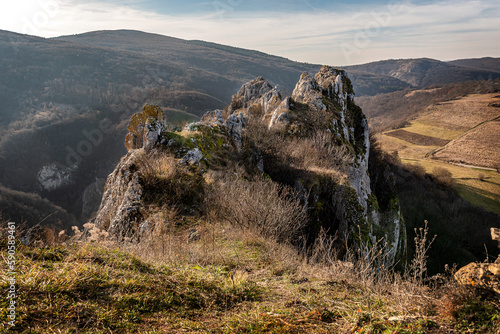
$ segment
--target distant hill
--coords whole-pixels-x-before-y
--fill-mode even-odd
[[[484,70],[489,71],[494,71],[500,73],[500,58],[484,57],[485,58],[470,59],[466,59],[456,60],[448,62],[448,64],[476,69]]]
[[[160,68],[167,66],[176,71],[170,70],[174,74],[179,73],[174,79],[184,82],[188,79],[198,80],[200,84],[204,85],[204,91],[226,101],[242,83],[264,74],[269,81],[283,86],[292,91],[298,78],[303,71],[315,71],[319,70],[319,65],[314,65],[294,62],[282,57],[273,56],[259,52],[224,46],[216,44],[197,41],[189,41],[160,35],[129,30],[118,30],[116,31],[99,31],[70,36],[64,36],[53,39],[59,41],[67,41],[80,45],[96,47],[140,56],[159,64]],[[207,74],[237,82],[236,86],[228,87],[217,85],[206,85]],[[152,70],[156,70],[155,66]]]
[[[464,82],[469,81],[477,81],[500,78],[500,73],[494,70],[490,70],[469,68],[428,58],[422,58],[418,59],[403,59],[379,61],[361,65],[349,66],[345,68],[348,72],[353,70],[390,76],[407,83],[416,88],[422,88],[434,85],[439,85]]]
[[[433,87],[425,89],[410,89],[372,96],[364,96],[356,98],[356,102],[363,110],[368,119],[372,132],[379,132],[401,127],[410,122],[415,117],[434,104],[460,98],[468,94],[483,93],[494,93],[500,91],[500,78],[493,81],[472,81],[464,83],[451,84]]]

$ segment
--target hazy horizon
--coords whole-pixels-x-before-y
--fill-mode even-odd
[[[482,0],[448,1],[350,1],[348,5],[339,1],[312,0],[276,1],[261,1],[225,0],[203,1],[113,0],[22,0],[2,5],[0,16],[0,29],[42,37],[53,37],[102,30],[136,30],[189,40],[199,40],[259,51],[303,62],[341,66],[354,65],[386,59],[415,58],[430,58],[444,61],[467,58],[500,57],[500,45],[491,42],[500,39],[500,4],[495,1]]]

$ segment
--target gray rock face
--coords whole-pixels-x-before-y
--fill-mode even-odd
[[[152,150],[160,141],[161,135],[165,128],[161,122],[148,119],[146,122],[144,129],[143,145],[144,149],[148,152]]]
[[[301,77],[299,81],[296,85],[291,97],[294,101],[307,104],[311,107],[317,110],[326,110],[327,108],[323,101],[323,96],[315,79],[308,74],[304,73]]]
[[[243,85],[237,93],[232,97],[231,106],[231,110],[234,111],[243,108],[247,108],[251,105],[256,104],[257,100],[259,100],[267,93],[274,89],[271,84],[266,80],[262,77],[257,77],[257,78]]]
[[[223,117],[222,110],[219,109],[211,111],[208,111],[202,116],[201,121],[210,125],[218,126],[222,126],[224,122]]]
[[[59,167],[55,164],[51,164],[45,166],[41,168],[37,175],[37,180],[45,190],[51,191],[71,182],[71,177],[72,173],[76,170],[76,167],[71,168],[65,167]]]
[[[241,148],[242,134],[243,130],[243,126],[247,121],[246,117],[241,113],[237,115],[233,113],[228,118],[225,123],[229,136],[230,135],[234,142],[238,150]]]
[[[141,201],[143,190],[139,180],[139,176],[136,163],[144,151],[141,148],[130,152],[123,158],[113,172],[108,176],[101,204],[97,215],[94,222],[98,228],[108,231],[110,236],[120,241],[127,237],[135,235],[138,222],[142,219],[141,210]]]
[[[289,116],[288,111],[290,110],[291,104],[291,98],[287,97],[275,108],[272,114],[270,122],[268,127],[271,128],[275,125],[278,124],[287,124],[289,121]]]
[[[187,164],[191,165],[199,163],[203,157],[203,155],[201,151],[197,148],[196,148],[187,152],[186,155],[182,158],[181,163],[182,164]]]

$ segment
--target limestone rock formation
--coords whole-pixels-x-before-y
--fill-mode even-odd
[[[201,121],[202,122],[213,125],[218,126],[222,126],[224,122],[222,110],[219,109],[211,111],[208,111],[202,116]]]
[[[144,129],[143,142],[143,146],[146,151],[150,151],[160,142],[162,132],[166,130],[163,124],[157,120],[152,119],[148,118],[145,124]]]
[[[228,159],[238,159],[256,174],[263,174],[273,179],[271,168],[273,161],[267,161],[263,151],[256,144],[245,142],[247,124],[259,119],[270,130],[269,134],[304,142],[318,133],[324,134],[325,142],[322,147],[345,152],[346,158],[342,170],[336,171],[339,162],[329,160],[326,169],[343,177],[325,176],[321,170],[304,170],[309,176],[303,179],[300,174],[287,174],[291,169],[285,171],[287,179],[279,181],[296,188],[308,213],[311,226],[311,233],[318,233],[319,226],[352,240],[360,237],[374,243],[383,237],[388,243],[387,263],[393,263],[397,255],[405,246],[402,236],[404,226],[396,199],[391,207],[391,212],[378,212],[376,196],[371,191],[368,170],[368,162],[370,146],[368,124],[362,110],[355,105],[351,82],[343,70],[325,66],[315,75],[302,74],[291,96],[283,96],[279,88],[259,77],[243,85],[233,97],[227,109],[229,116],[225,119],[221,110],[208,111],[199,122],[187,125],[182,132],[170,132],[154,117],[163,115],[158,107],[146,105],[141,114],[135,114],[129,125],[129,138],[133,142],[127,155],[108,178],[103,200],[95,224],[120,239],[129,234],[152,229],[150,219],[141,216],[141,201],[143,189],[134,167],[143,151],[160,150],[169,150],[181,165],[188,165],[193,176],[210,169],[210,161],[215,162],[226,159],[218,168],[228,165]],[[274,172],[276,180],[284,177],[278,172]]]
[[[225,123],[228,132],[232,138],[237,148],[240,150],[241,146],[243,127],[247,120],[243,113],[239,113],[239,116],[234,113],[228,117],[228,118]]]
[[[317,110],[326,110],[327,108],[323,101],[323,96],[315,79],[308,75],[309,74],[303,73],[299,81],[296,85],[291,97],[294,101],[304,103]]]
[[[126,237],[132,236],[136,231],[138,226],[137,222],[142,219],[141,212],[141,200],[143,192],[137,171],[137,164],[145,150],[138,149],[130,152],[121,160],[113,172],[108,176],[101,204],[97,215],[94,221],[97,227],[107,231],[113,237],[121,241]]]
[[[71,182],[71,177],[73,172],[75,171],[76,167],[61,167],[53,163],[49,165],[43,166],[40,170],[37,175],[37,179],[40,184],[44,189],[49,191],[54,190],[62,186]]]

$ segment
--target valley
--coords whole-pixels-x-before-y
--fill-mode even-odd
[[[500,156],[498,152],[498,146],[500,142],[500,109],[496,106],[500,101],[500,95],[494,93],[490,94],[474,94],[448,101],[438,103],[428,107],[418,115],[405,127],[397,130],[390,130],[377,134],[376,138],[387,152],[397,151],[402,162],[421,166],[431,175],[436,167],[445,168],[450,171],[457,190],[463,198],[490,211],[500,214],[500,175],[497,170],[500,165]]]

